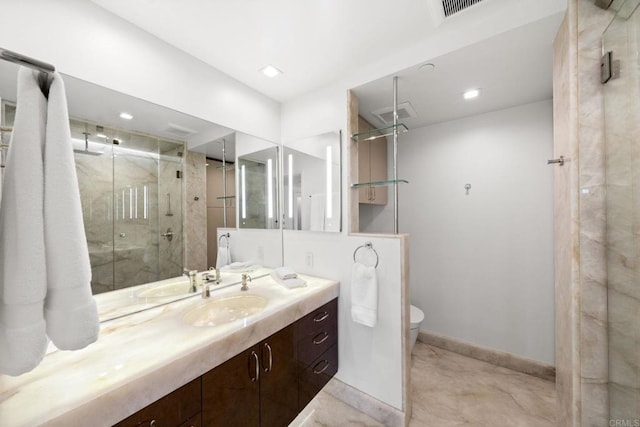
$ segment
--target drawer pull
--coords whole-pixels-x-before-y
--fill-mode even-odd
[[[320,374],[324,372],[330,365],[330,363],[326,360],[322,360],[315,365],[313,371],[314,374]],[[324,365],[321,369],[317,369],[318,365],[322,364],[320,363],[324,363]]]
[[[250,376],[251,382],[255,382],[259,380],[259,360],[258,356],[255,351],[252,351],[248,360],[249,378]],[[252,369],[251,364],[251,359],[253,358],[255,362],[255,366],[254,370]],[[255,375],[252,375],[252,371],[254,371]]]
[[[136,427],[143,426],[156,427],[156,420],[154,419],[150,419],[152,420],[145,420],[141,421],[136,424]]]
[[[313,344],[317,345],[321,344],[327,340],[329,336],[330,335],[326,332],[322,332],[314,337],[313,342]]]
[[[329,313],[325,311],[318,314],[313,318],[314,322],[321,322],[325,320],[329,317]]]
[[[264,344],[264,348],[268,350],[268,364],[264,369],[265,372],[270,372],[272,368],[273,357],[272,356],[272,350],[269,344],[265,342]]]

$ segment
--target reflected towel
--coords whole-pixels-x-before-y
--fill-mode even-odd
[[[44,221],[47,281],[47,293],[44,313],[47,326],[47,335],[60,350],[75,350],[83,348],[97,340],[99,333],[99,320],[96,304],[91,291],[91,269],[88,249],[84,226],[81,202],[70,132],[67,104],[64,84],[59,73],[54,73],[49,90],[46,131],[44,150]]]
[[[229,246],[228,248],[228,244],[226,247],[218,246],[216,262],[216,268],[220,269],[221,268],[230,264],[231,264],[231,256]]]
[[[306,281],[303,279],[298,277],[294,278],[284,279],[280,278],[274,270],[270,273],[272,278],[279,284],[287,288],[291,289],[296,288],[303,287],[307,286]]]
[[[44,357],[48,342],[45,332],[45,323],[43,317],[43,308],[46,291],[46,275],[43,206],[43,146],[45,138],[46,110],[46,100],[39,87],[36,73],[29,69],[21,67],[18,74],[16,115],[5,167],[3,198],[0,208],[0,373],[19,375],[36,367]]]
[[[318,193],[320,194],[314,194],[310,196],[310,220],[309,231],[324,231],[325,223],[325,214],[326,198],[324,194]]]
[[[372,266],[368,266],[357,262],[352,266],[351,289],[351,314],[353,321],[369,327],[374,327],[377,322],[378,294],[378,287],[376,269]]]

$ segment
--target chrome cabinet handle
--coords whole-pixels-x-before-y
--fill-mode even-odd
[[[547,164],[560,164],[558,165],[563,166],[565,162],[565,160],[564,156],[560,156],[558,159],[554,159],[550,160],[547,161]]]
[[[272,364],[273,360],[272,355],[272,350],[269,344],[265,342],[264,345],[264,349],[265,347],[268,351],[269,358],[268,359],[268,364],[264,369],[265,372],[270,372],[272,368]]]
[[[152,420],[151,421],[149,425],[151,426],[149,427],[155,427],[156,423],[156,420],[154,419]]]
[[[248,360],[249,378],[250,376],[251,382],[255,382],[259,380],[259,360],[258,356],[255,351],[252,351]],[[254,371],[255,375],[253,377],[252,374],[251,362],[251,358],[252,356],[255,362],[255,367]]]
[[[315,365],[313,371],[314,374],[320,374],[324,372],[330,365],[330,363],[326,360],[322,360]],[[319,370],[316,368],[322,363],[324,363],[324,366]]]
[[[317,345],[321,344],[327,340],[329,336],[330,335],[326,332],[322,332],[314,337],[313,342],[313,344]],[[323,337],[319,338],[317,338],[321,336]]]
[[[321,322],[325,320],[329,317],[329,313],[325,311],[325,312],[320,313],[313,318],[314,322]]]

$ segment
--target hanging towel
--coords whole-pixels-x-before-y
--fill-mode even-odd
[[[229,246],[229,242],[225,247],[219,245],[217,251],[216,268],[220,269],[221,268],[230,264],[231,264],[231,255]]]
[[[351,288],[351,313],[353,321],[369,327],[374,327],[377,322],[378,296],[378,289],[376,269],[372,266],[366,266],[356,261],[352,267]]]
[[[46,100],[38,85],[37,75],[32,70],[21,67],[18,74],[16,114],[5,169],[2,203],[0,207],[0,373],[19,375],[36,367],[44,357],[48,342],[45,332],[45,323],[43,317],[43,308],[46,291],[46,275],[43,206],[43,147],[45,138]]]
[[[91,270],[87,242],[85,234],[80,196],[70,133],[67,105],[64,83],[59,73],[54,73],[49,90],[46,131],[44,150],[44,214],[45,248],[47,279],[47,294],[45,304],[45,316],[48,336],[60,350],[75,350],[83,348],[97,340],[99,333],[99,320],[96,304],[91,291]]]
[[[309,231],[324,231],[325,223],[325,212],[326,198],[324,194],[318,193],[310,196],[310,222]]]

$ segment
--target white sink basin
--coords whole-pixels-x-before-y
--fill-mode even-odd
[[[190,286],[188,282],[176,282],[160,285],[138,292],[137,295],[140,298],[158,298],[173,297],[183,295],[187,295],[189,292],[189,288]]]
[[[183,320],[188,324],[199,327],[205,327],[216,326],[232,322],[236,320],[243,319],[261,312],[268,305],[268,300],[261,296],[249,294],[247,295],[235,295],[212,300],[190,310],[184,315]]]

